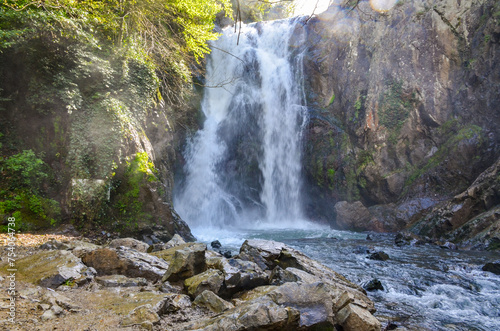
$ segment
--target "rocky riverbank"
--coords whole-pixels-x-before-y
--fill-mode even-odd
[[[245,241],[238,255],[228,258],[200,243],[186,243],[177,235],[169,243],[151,245],[131,238],[114,239],[103,245],[99,245],[86,238],[61,236],[35,247],[31,246],[19,251],[23,256],[16,259],[16,288],[18,292],[16,304],[16,324],[10,324],[5,315],[0,322],[3,328],[14,330],[51,330],[55,329],[88,330],[135,330],[139,329],[160,330],[318,330],[381,330],[381,323],[371,314],[375,312],[373,303],[362,288],[325,266],[283,243],[258,239]],[[2,282],[6,282],[7,260],[2,259]],[[2,307],[7,311],[9,298],[2,292]]]

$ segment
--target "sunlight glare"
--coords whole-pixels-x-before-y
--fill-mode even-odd
[[[295,2],[295,6],[294,15],[308,15],[317,14],[321,13],[327,10],[328,7],[330,3],[330,0],[296,0]]]

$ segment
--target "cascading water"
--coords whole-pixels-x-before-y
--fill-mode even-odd
[[[254,24],[242,27],[241,34],[228,28],[219,40],[213,43],[213,51],[207,63],[207,80],[202,108],[206,119],[203,127],[188,144],[185,154],[186,160],[186,178],[176,193],[175,208],[191,227],[249,226],[258,222],[273,226],[289,225],[302,219],[301,198],[301,137],[307,118],[303,88],[302,65],[303,49],[299,46],[304,36],[300,19],[294,19]]]

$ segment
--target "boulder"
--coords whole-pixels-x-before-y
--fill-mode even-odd
[[[110,275],[106,276],[100,276],[95,278],[95,281],[99,284],[105,287],[131,287],[146,286],[148,283],[145,278],[130,278],[123,275]]]
[[[163,248],[166,245],[162,244],[161,243],[161,247],[159,246],[152,246],[158,248],[161,248],[159,251],[154,248],[150,254],[157,257],[161,258],[170,263],[177,250],[184,249],[192,247],[198,244],[194,243],[185,243],[183,244],[175,245],[175,246],[164,249]]]
[[[210,310],[215,313],[220,313],[229,309],[234,308],[234,305],[224,300],[212,292],[207,290],[205,290],[200,294],[196,297],[193,303],[198,306],[204,307]]]
[[[365,290],[361,287],[349,281],[343,276],[318,262],[308,257],[304,254],[282,243],[260,239],[258,240],[246,240],[240,251],[240,258],[249,258],[255,261],[260,261],[262,265],[274,267],[279,266],[283,269],[288,271],[299,277],[299,281],[312,283],[321,281],[327,285],[335,297],[339,296],[345,291],[351,292],[361,303],[362,301],[371,313],[375,311],[373,302],[365,295]]]
[[[491,272],[495,274],[500,275],[500,263],[498,262],[491,262],[493,263],[488,263],[483,266],[482,269],[484,271],[486,271]]]
[[[354,304],[350,303],[343,308],[337,313],[336,318],[337,323],[342,326],[343,331],[381,331],[381,325],[379,321],[369,312],[365,309]]]
[[[269,297],[258,301],[251,301],[243,304],[233,309],[228,310],[221,314],[211,318],[196,321],[184,327],[183,330],[198,330],[202,329],[205,331],[233,331],[256,330],[296,330],[298,327],[298,322],[301,314],[296,309],[289,307],[283,307],[276,304]]]
[[[373,231],[382,232],[384,228],[383,224],[371,214],[369,210],[359,201],[352,202],[340,201],[335,204],[334,211],[337,227],[340,229],[360,231]]]
[[[382,251],[380,251],[378,252],[372,253],[368,258],[373,260],[384,261],[388,260],[389,258],[388,254]]]
[[[222,272],[214,269],[211,269],[196,275],[192,277],[186,279],[184,282],[185,287],[189,295],[194,298],[201,294],[203,291],[208,290],[218,294],[224,282],[224,276]]]
[[[180,281],[202,272],[206,267],[206,257],[205,259],[206,244],[198,243],[176,250],[167,271],[161,281]]]
[[[211,244],[210,244],[212,248],[216,249],[221,248],[222,245],[221,244],[218,240],[214,240],[216,241],[212,241]]]
[[[246,240],[242,245],[240,249],[239,258],[243,260],[246,260],[254,262],[263,270],[269,269],[272,270],[276,266],[275,261],[281,253],[282,248],[287,247],[285,244],[278,242],[268,240],[258,239],[253,239],[249,240]]]
[[[154,310],[150,303],[145,305],[140,306],[132,310],[128,315],[124,317],[121,323],[123,327],[124,326],[140,325],[147,328],[151,328],[148,326],[159,322],[160,320],[159,316]]]
[[[87,266],[92,267],[97,271],[98,275],[109,275],[118,274],[130,277],[142,277],[154,282],[160,279],[170,267],[164,260],[146,253],[142,253],[130,248],[121,246],[117,248],[101,248],[87,253],[83,255],[82,260]]]
[[[221,262],[224,275],[225,292],[224,295],[229,297],[240,291],[249,290],[262,285],[267,285],[269,281],[269,277],[267,273],[263,272],[261,268],[256,263],[239,259],[223,259]]]
[[[109,248],[117,248],[121,246],[122,246],[137,250],[137,251],[145,253],[148,251],[149,246],[147,243],[131,238],[120,238],[112,240],[109,244]]]
[[[185,240],[180,236],[180,235],[176,234],[166,243],[157,243],[150,246],[149,251],[151,252],[155,252],[165,250],[181,245],[186,244]]]
[[[296,282],[300,279],[297,276],[288,270],[285,270],[278,266],[276,266],[272,271],[270,277],[270,284],[273,285],[281,285],[287,282]]]
[[[93,276],[92,270],[83,264],[82,261],[70,252],[63,250],[53,250],[49,251],[43,251],[20,259],[16,261],[16,266],[18,270],[16,276],[17,279],[22,280],[45,287],[54,289],[68,281],[79,281],[87,279],[87,277],[92,278]],[[8,266],[4,266],[3,269],[6,270]]]
[[[188,295],[181,294],[177,294],[172,293],[165,295],[165,297],[154,306],[153,309],[159,316],[178,311],[186,308],[191,307],[191,301]]]
[[[265,295],[270,298],[274,303],[280,306],[288,307],[292,307],[298,310],[300,314],[299,327],[305,329],[315,328],[320,329],[333,329],[333,306],[332,297],[329,288],[322,282],[316,283],[286,283]]]
[[[365,284],[363,287],[366,291],[369,291],[384,290],[384,288],[382,284],[378,279],[374,278]]]

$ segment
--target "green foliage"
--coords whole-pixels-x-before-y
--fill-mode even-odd
[[[334,101],[336,96],[334,95],[336,94],[332,93],[332,97],[330,99],[328,104],[329,106],[333,104]]]
[[[40,227],[45,227],[56,224],[60,214],[59,203],[51,199],[44,197],[42,190],[43,183],[48,177],[46,164],[40,159],[36,157],[35,153],[31,150],[25,150],[20,153],[11,156],[0,161],[0,168],[3,179],[0,185],[0,214],[2,218],[7,217],[15,217],[17,230],[28,230]]]
[[[137,153],[134,159],[127,163],[127,167],[122,181],[117,186],[117,195],[114,207],[118,211],[120,219],[124,221],[126,225],[130,226],[141,220],[149,220],[151,216],[143,211],[143,203],[141,200],[140,195],[141,189],[149,182],[154,182],[158,180],[155,175],[157,172],[153,164],[150,160],[146,152]]]

